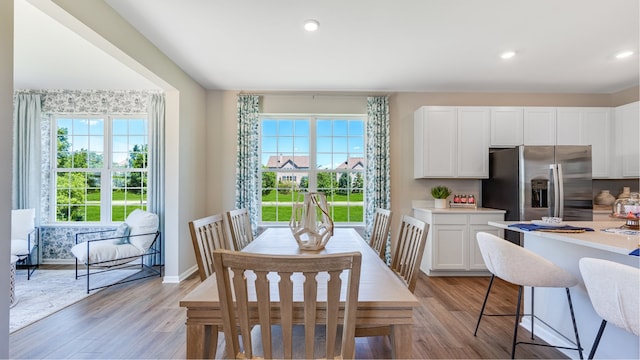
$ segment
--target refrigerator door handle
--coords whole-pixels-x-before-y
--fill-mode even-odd
[[[563,174],[562,165],[558,163],[557,165],[558,183],[557,181],[558,192],[558,196],[556,199],[556,203],[558,203],[559,208],[558,215],[555,215],[561,218],[563,217],[564,203],[564,178]]]
[[[558,168],[558,164],[550,164],[549,167],[551,170],[551,176],[553,184],[553,199],[552,197],[553,205],[553,211],[551,216],[558,217],[559,209],[559,183]]]

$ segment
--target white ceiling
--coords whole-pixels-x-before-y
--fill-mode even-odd
[[[269,91],[382,91],[600,93],[615,92],[639,85],[639,0],[272,0],[104,0],[187,73],[206,88]],[[50,37],[57,24],[52,20],[27,20],[20,17],[36,16],[16,0],[16,87],[147,88],[153,85],[113,60],[100,58],[101,52],[73,34],[61,34],[64,28],[58,25],[57,37]],[[310,18],[318,19],[321,28],[315,34],[302,31],[303,21]],[[629,58],[617,61],[613,55],[628,48],[636,53]],[[499,54],[506,50],[516,50],[517,56],[507,61],[500,59]],[[119,70],[115,75],[108,72],[111,68]]]

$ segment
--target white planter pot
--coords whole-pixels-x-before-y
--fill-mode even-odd
[[[447,208],[447,199],[434,199],[434,207],[440,209],[442,209]]]

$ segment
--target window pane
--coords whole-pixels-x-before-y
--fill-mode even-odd
[[[364,135],[364,122],[360,120],[351,120],[353,121],[349,121],[349,136],[353,136],[357,135],[362,136]]]
[[[347,123],[349,123],[345,120],[336,120],[334,121],[333,122],[333,135],[336,136],[346,136],[348,128]]]
[[[112,221],[123,221],[132,210],[139,209],[145,210],[147,207],[147,175],[146,171],[132,171],[130,172],[114,172],[112,178],[112,192],[111,196],[112,210]]]
[[[297,122],[296,120],[294,124],[295,128],[295,136],[304,136],[308,137],[310,135],[309,122],[304,120],[298,120]]]
[[[281,136],[292,136],[293,134],[293,121],[291,120],[281,120],[279,121],[278,130],[278,135]]]
[[[319,120],[315,123],[317,124],[316,135],[319,136],[331,136],[332,134],[332,122],[328,120]]]
[[[112,134],[115,135],[124,135],[128,134],[128,127],[127,120],[121,119],[114,119],[112,123]]]
[[[334,137],[333,142],[333,152],[337,152],[346,153],[348,150],[347,142],[347,138],[345,137]]]
[[[100,221],[100,212],[95,210],[96,205],[99,209],[100,203],[100,173],[70,172],[56,173],[56,219],[59,221]],[[91,211],[86,211],[89,206]]]
[[[363,152],[364,150],[364,138],[362,137],[349,137],[348,140],[348,151],[351,153],[356,153]]]
[[[278,140],[278,152],[282,153],[283,152],[292,153],[293,151],[293,137],[279,137]]]
[[[314,191],[324,192],[330,204],[332,213],[336,216],[335,221],[361,223],[363,204],[362,196],[363,184],[361,171],[364,165],[363,157],[364,133],[363,120],[340,119],[325,119],[316,120],[298,119],[294,120],[282,119],[262,119],[261,157],[262,191],[261,221],[286,223],[290,220],[292,206],[301,192]],[[315,139],[310,138],[310,133],[315,133]],[[332,169],[336,171],[327,172],[322,169]],[[291,134],[289,124],[293,125]]]
[[[55,217],[56,221],[121,221],[132,211],[137,208],[146,208],[148,152],[147,121],[145,116],[127,117],[121,115],[115,118],[81,117],[55,118],[55,126],[57,146],[55,166],[59,169],[75,169],[79,171],[65,171],[55,170],[56,213]],[[110,176],[112,180],[110,188],[102,189],[100,180],[104,176]],[[111,131],[111,140],[105,141],[107,129]],[[106,164],[117,171],[110,174]],[[104,214],[112,214],[111,219],[103,218]],[[106,152],[109,144],[112,153]],[[128,168],[136,171],[126,172]],[[104,124],[110,124],[108,129]],[[107,205],[112,208],[102,208]]]
[[[262,140],[261,144],[263,153],[266,152],[277,152],[277,138],[275,137],[263,137]]]
[[[147,121],[144,119],[131,119],[133,120],[129,120],[129,134],[132,135],[146,135],[147,133]]]

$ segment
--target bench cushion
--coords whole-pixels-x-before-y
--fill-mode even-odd
[[[89,246],[89,261],[87,261],[87,242],[80,243],[72,247],[71,251],[78,260],[79,262],[93,264],[105,261],[105,263],[98,264],[101,266],[112,266],[127,263],[137,259],[132,257],[136,257],[141,255],[146,251],[143,251],[136,246],[127,243],[116,245],[110,240],[106,241],[99,241],[91,242]]]

